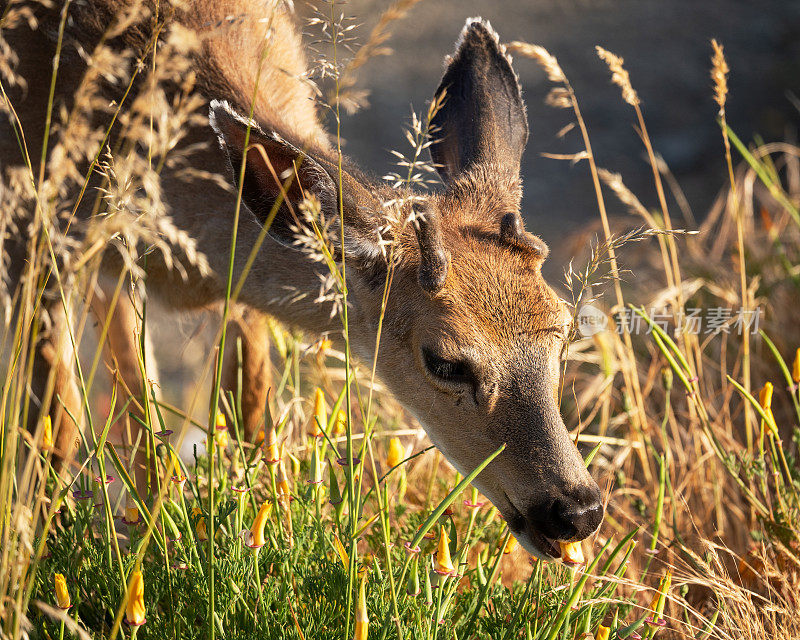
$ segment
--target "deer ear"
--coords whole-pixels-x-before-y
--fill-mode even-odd
[[[242,201],[262,225],[269,224],[269,235],[286,246],[297,246],[298,231],[309,225],[300,207],[304,200],[313,194],[320,202],[323,221],[339,218],[338,168],[324,157],[315,157],[280,137],[277,133],[267,131],[235,112],[227,103],[215,100],[211,102],[209,120],[219,139],[220,145],[227,153],[235,184],[242,178]],[[345,227],[345,251],[362,259],[374,259],[382,255],[377,229],[380,204],[368,189],[350,173],[343,172],[341,179]],[[332,235],[339,232],[339,224],[329,226]],[[242,177],[242,162],[245,154],[244,172]]]
[[[490,161],[510,167],[518,172],[522,153],[528,138],[528,127],[525,107],[518,79],[511,66],[510,59],[490,23],[479,18],[469,18],[466,23],[436,93],[436,100],[444,93],[443,104],[432,120],[434,142],[431,146],[431,155],[444,182],[448,183],[471,165]]]
[[[297,207],[307,195],[314,194],[320,201],[324,208],[335,203],[336,190],[334,182],[326,171],[311,157],[273,132],[267,132],[234,111],[226,102],[212,101],[209,116],[211,126],[217,134],[221,147],[226,151],[236,187],[241,177],[242,200],[262,225],[270,223],[269,235],[288,244],[292,234],[290,229],[300,227],[301,217]],[[280,198],[281,204],[270,222],[269,218],[275,204]],[[246,159],[242,176],[242,160],[245,153]]]

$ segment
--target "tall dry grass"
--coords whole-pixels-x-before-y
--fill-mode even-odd
[[[48,110],[44,149],[30,149],[11,92],[27,80],[17,74],[12,30],[37,23],[36,3],[9,2],[0,18],[0,109],[16,133],[20,162],[5,169],[0,194],[0,248],[25,238],[23,269],[12,263],[13,251],[2,252],[3,381],[0,411],[0,615],[3,637],[89,636],[208,637],[348,637],[369,627],[370,637],[601,637],[607,627],[615,637],[655,636],[734,638],[800,637],[796,608],[798,566],[797,431],[800,427],[800,398],[792,360],[800,337],[794,317],[798,292],[800,153],[791,143],[745,148],[721,120],[721,157],[731,180],[697,230],[670,212],[667,194],[672,183],[646,132],[646,96],[638,96],[620,58],[599,49],[633,114],[652,170],[657,207],[649,209],[616,175],[597,167],[579,100],[555,57],[540,47],[515,42],[509,49],[540,64],[555,85],[549,104],[572,110],[584,150],[570,159],[588,166],[587,188],[595,188],[604,233],[584,268],[572,268],[566,280],[577,310],[591,300],[611,317],[610,329],[570,345],[562,393],[563,412],[577,439],[594,447],[586,460],[606,488],[607,518],[586,548],[589,564],[574,571],[537,562],[529,569],[522,551],[512,551],[502,522],[426,444],[420,432],[374,379],[374,363],[354,364],[348,354],[276,327],[276,385],[267,422],[279,435],[300,434],[280,449],[267,430],[262,443],[243,440],[238,398],[220,393],[220,364],[209,354],[183,407],[165,403],[147,383],[144,397],[111,396],[103,407],[96,391],[108,321],[97,328],[98,345],[88,358],[80,350],[102,258],[116,254],[120,269],[112,301],[129,295],[140,312],[139,338],[149,330],[142,259],[155,250],[177,274],[209,268],[191,239],[174,226],[163,204],[161,174],[164,166],[182,166],[188,180],[216,179],[193,170],[180,139],[202,110],[189,70],[196,37],[164,24],[141,60],[112,46],[114,38],[143,19],[164,20],[133,2],[92,50],[70,107]],[[355,73],[368,59],[384,50],[390,24],[415,3],[400,1],[381,18],[363,47],[337,3],[326,3],[308,26],[319,34],[318,78],[341,140],[347,111],[364,104]],[[29,396],[34,346],[59,315],[67,319],[67,366],[76,365],[86,427],[74,466],[55,470],[45,419],[58,409],[51,379],[39,406]],[[399,153],[399,169],[386,176],[402,200],[434,175],[424,157],[436,104],[411,120],[408,153]],[[688,308],[763,309],[762,333],[739,336],[731,317],[712,333],[675,332]],[[330,260],[335,235],[320,227],[306,242],[330,268],[329,296],[344,298],[337,307],[347,336],[346,265]],[[145,572],[147,623],[137,629],[122,622],[137,615],[126,604],[138,570]],[[450,537],[448,550],[463,578],[436,577],[431,552],[445,553],[426,533]],[[108,437],[113,422],[141,415],[141,438],[127,444]],[[713,48],[714,97],[724,110],[727,67],[721,47]],[[207,433],[207,449],[183,461],[174,456],[194,426]],[[65,613],[56,607],[53,574],[66,573],[74,606]],[[152,485],[137,488],[132,467],[137,450],[147,450]],[[613,221],[604,202],[610,190],[631,211],[630,220]],[[65,2],[52,28],[60,49],[72,2]],[[747,394],[770,380],[775,386],[771,407]],[[124,99],[110,105],[103,95],[104,82],[119,86]],[[93,202],[91,218],[76,217],[79,202]],[[157,365],[140,352],[142,380]],[[202,382],[211,386],[207,416],[201,406]],[[307,400],[318,385],[327,400],[315,407]],[[218,409],[228,416],[229,430],[216,429]],[[222,351],[226,335],[223,321],[213,340]],[[46,81],[53,101],[59,68]],[[262,533],[267,544],[254,554],[249,548]],[[227,303],[238,290],[229,272]],[[614,332],[635,323],[649,332]],[[271,504],[268,520],[257,518],[263,504]],[[33,432],[24,431],[29,415],[37,416]],[[93,480],[117,475],[116,485]],[[413,453],[393,441],[400,435]]]

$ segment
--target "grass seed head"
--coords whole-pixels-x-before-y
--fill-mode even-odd
[[[523,42],[515,41],[506,46],[508,53],[521,55],[532,59],[544,69],[550,81],[557,83],[566,83],[566,77],[559,65],[556,58],[547,51],[544,47]]]
[[[621,88],[623,100],[632,106],[636,106],[640,104],[638,96],[631,84],[628,72],[623,67],[624,59],[606,50],[601,47],[597,46],[596,49],[598,55],[608,66],[612,73],[612,82]]]
[[[711,77],[714,84],[714,99],[720,108],[720,115],[723,115],[725,107],[728,90],[727,77],[729,70],[724,54],[723,47],[714,38],[711,42],[713,51]]]

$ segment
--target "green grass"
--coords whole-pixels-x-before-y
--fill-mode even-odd
[[[100,638],[110,637],[125,600],[126,579],[142,556],[147,622],[136,630],[139,638],[207,638],[208,566],[214,566],[214,618],[217,636],[229,638],[346,638],[349,565],[335,552],[335,536],[347,550],[352,539],[359,549],[358,572],[366,571],[370,638],[398,638],[398,625],[407,638],[495,637],[570,638],[595,629],[604,618],[613,614],[621,628],[636,611],[635,602],[615,596],[618,579],[624,575],[633,535],[605,544],[584,573],[557,564],[534,562],[529,579],[504,586],[498,575],[513,561],[524,562],[524,554],[503,555],[506,531],[492,506],[469,507],[463,501],[477,502],[478,497],[465,480],[449,475],[435,491],[453,488],[437,505],[415,505],[398,495],[398,484],[408,462],[404,461],[377,486],[363,487],[366,511],[385,505],[377,520],[360,513],[355,533],[345,512],[352,502],[344,500],[334,507],[328,500],[346,487],[337,449],[328,447],[326,480],[317,485],[308,484],[311,456],[299,461],[298,473],[293,479],[290,509],[292,526],[289,534],[285,500],[275,500],[268,489],[274,465],[264,463],[260,448],[235,439],[216,453],[224,468],[240,468],[239,480],[246,473],[254,489],[246,494],[232,491],[238,480],[224,472],[219,474],[214,503],[215,540],[213,563],[197,533],[198,519],[205,516],[209,461],[205,454],[187,467],[188,479],[181,491],[173,482],[158,518],[166,525],[163,536],[149,536],[146,515],[135,526],[117,522],[112,529],[96,499],[65,500],[47,535],[47,552],[35,575],[32,599],[54,604],[53,574],[64,574],[73,603],[67,615]],[[265,529],[266,543],[257,553],[245,546],[241,532],[252,524],[257,505],[273,502]],[[439,528],[446,529],[459,576],[442,578],[432,570]],[[61,623],[32,607],[30,621],[44,637],[56,637]],[[395,604],[390,597],[390,565],[398,586]],[[116,540],[122,550],[120,558],[110,551],[109,540]],[[155,496],[142,496],[152,516]],[[119,637],[133,635],[124,624],[119,629]],[[169,458],[164,455],[158,465],[163,474]],[[408,595],[409,585],[419,584],[419,593]],[[203,508],[203,516],[191,515],[194,506]],[[389,554],[385,556],[384,535],[390,539]],[[419,553],[410,553],[406,547],[420,547]],[[109,487],[118,488],[122,483],[116,479]],[[430,531],[434,539],[422,537]]]

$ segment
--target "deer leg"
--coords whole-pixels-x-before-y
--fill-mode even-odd
[[[225,393],[229,391],[233,393],[234,398],[241,397],[242,420],[245,440],[252,442],[264,425],[265,409],[272,380],[268,318],[263,313],[242,305],[237,305],[227,323],[226,347],[223,364],[222,388]],[[241,370],[240,368],[239,347],[241,345]]]
[[[150,386],[158,388],[157,368],[149,335],[145,331],[144,353],[148,386],[144,387],[140,363],[140,324],[137,318],[137,312],[127,290],[122,289],[114,302],[114,283],[101,278],[96,292],[92,299],[92,309],[101,329],[107,324],[104,351],[106,364],[114,374],[113,378],[116,394],[116,412],[130,399],[127,409],[116,424],[112,425],[110,435],[132,454],[135,480],[138,490],[143,491],[147,486],[148,477],[147,458],[148,436],[137,421],[130,418],[129,413],[146,422],[144,401],[152,402]],[[155,460],[155,452],[150,451],[151,460]],[[156,469],[151,464],[151,471]]]
[[[49,321],[44,328],[34,351],[30,390],[31,403],[28,413],[28,427],[31,433],[35,432],[41,413],[51,417],[54,442],[53,458],[56,469],[60,469],[69,465],[76,453],[79,445],[78,430],[82,426],[83,410],[82,399],[75,370],[75,354],[69,334],[68,316],[59,302],[47,307]]]

